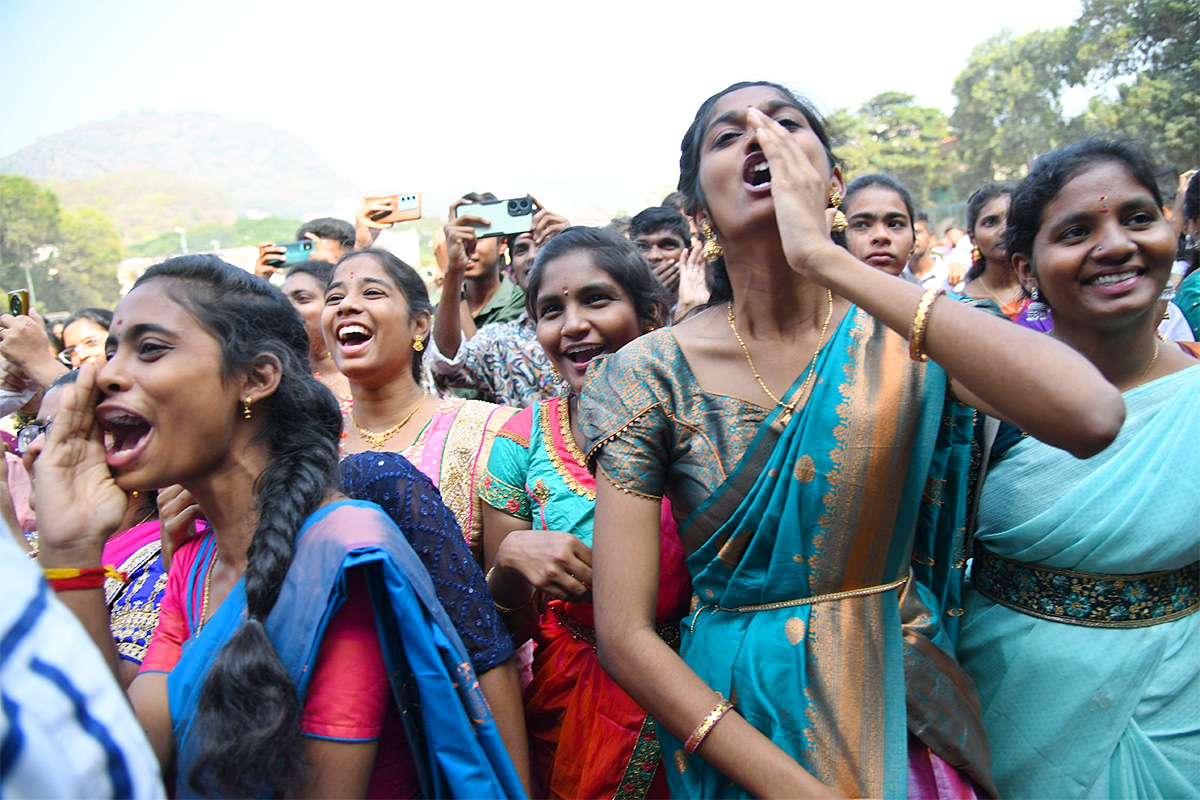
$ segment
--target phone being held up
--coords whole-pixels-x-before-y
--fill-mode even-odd
[[[456,218],[470,216],[478,217],[488,221],[491,225],[487,227],[478,226],[476,237],[483,238],[505,236],[531,232],[533,228],[533,219],[535,211],[533,199],[530,195],[525,197],[502,200],[485,201],[459,205],[455,211]]]

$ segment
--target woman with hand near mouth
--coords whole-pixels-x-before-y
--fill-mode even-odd
[[[683,140],[679,183],[708,243],[713,295],[708,308],[673,328],[649,334],[589,369],[581,403],[581,429],[598,473],[594,555],[596,624],[601,663],[657,723],[673,797],[935,795],[990,787],[986,744],[971,683],[954,660],[972,407],[1014,421],[1041,438],[1085,458],[1103,449],[1120,429],[1124,407],[1117,389],[1072,348],[868,266],[835,242],[830,231],[845,226],[836,208],[845,189],[820,119],[805,102],[776,84],[740,82],[704,101]],[[683,625],[678,655],[655,632],[662,496],[670,497],[692,580],[695,607]]]
[[[1163,215],[1155,174],[1143,156],[1124,144],[1095,141],[1070,145],[1040,158],[1013,194],[1005,245],[1026,289],[1035,289],[1054,312],[1053,336],[1084,354],[1123,393],[1128,415],[1116,442],[1083,462],[1004,425],[993,446],[979,507],[970,590],[966,599],[959,653],[979,689],[997,786],[1004,797],[1182,797],[1200,794],[1200,658],[1200,562],[1200,497],[1193,487],[1181,489],[1172,476],[1200,475],[1200,364],[1156,335],[1158,298],[1170,275],[1176,240]]]
[[[645,712],[601,669],[596,654],[590,591],[592,526],[596,483],[586,466],[579,444],[577,398],[589,366],[668,320],[668,295],[634,245],[616,233],[592,228],[568,228],[540,249],[528,283],[528,306],[541,345],[570,390],[569,397],[543,400],[517,413],[501,430],[492,451],[483,488],[485,551],[490,589],[517,641],[534,640],[533,680],[527,689],[525,711],[541,790],[551,797],[667,796],[657,740]],[[662,558],[655,618],[668,637],[676,638],[689,587],[674,522],[664,509],[660,533]]]
[[[35,467],[42,564],[52,585],[115,664],[102,592],[101,548],[126,508],[126,492],[181,484],[203,509],[211,529],[183,545],[174,556],[154,638],[140,672],[129,687],[130,700],[163,766],[175,759],[176,795],[412,796],[418,793],[493,796],[520,794],[521,788],[470,670],[465,652],[436,599],[431,580],[395,525],[373,504],[348,501],[336,491],[337,443],[342,424],[336,400],[308,371],[308,338],[298,315],[278,289],[210,255],[175,258],[149,269],[117,306],[102,368],[85,365],[65,396]],[[425,734],[419,741],[405,736],[403,718],[419,718]],[[415,697],[439,699],[439,715],[422,714]]]
[[[915,244],[914,213],[913,201],[909,190],[896,180],[882,174],[869,174],[855,179],[847,187],[842,208],[847,220],[845,235],[847,249],[860,260],[893,276],[899,276],[908,262]]]
[[[431,397],[420,382],[422,356],[430,336],[432,310],[424,283],[413,269],[388,251],[370,249],[347,254],[335,268],[326,292],[321,324],[336,366],[349,381],[353,404],[346,416],[341,448],[343,455],[372,451],[399,452],[429,477],[455,516],[478,562],[482,557],[482,518],[478,493],[496,432],[516,410],[474,400]]]

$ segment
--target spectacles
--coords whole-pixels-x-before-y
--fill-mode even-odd
[[[32,444],[39,436],[48,434],[49,429],[53,423],[52,421],[42,422],[35,420],[19,430],[16,437],[16,449],[18,454],[23,454],[27,453]]]
[[[73,366],[73,356],[78,349],[82,348],[86,351],[92,351],[98,348],[102,348],[105,342],[105,338],[100,336],[93,336],[85,339],[77,345],[65,348],[58,354],[58,360],[65,365],[69,367]]]

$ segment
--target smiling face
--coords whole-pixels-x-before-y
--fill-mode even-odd
[[[321,316],[321,327],[337,368],[353,382],[365,386],[379,386],[397,379],[412,378],[413,336],[428,338],[431,320],[427,313],[411,316],[408,299],[384,266],[372,255],[362,255],[345,260],[336,268],[325,294],[325,303]]]
[[[851,202],[843,209],[848,219],[848,227],[845,233],[847,247],[851,253],[863,262],[893,275],[900,275],[914,248],[914,234],[913,225],[903,200],[896,191],[882,186],[869,186],[854,194]]]
[[[100,325],[87,318],[80,318],[63,328],[62,337],[64,348],[63,352],[68,354],[72,367],[77,368],[85,363],[95,363],[97,359],[103,360],[105,342],[109,332]]]
[[[1017,253],[1013,263],[1026,287],[1036,286],[1054,311],[1056,331],[1060,325],[1107,326],[1153,314],[1158,298],[1168,278],[1175,251],[1175,237],[1149,190],[1138,182],[1121,162],[1105,161],[1093,165],[1067,182],[1042,213],[1041,223],[1033,242],[1032,259]]]
[[[832,169],[823,144],[801,110],[774,88],[762,86],[753,86],[729,92],[717,101],[704,131],[700,146],[699,185],[706,207],[698,216],[698,220],[710,219],[725,241],[756,229],[776,225],[772,200],[770,167],[747,122],[747,106],[753,106],[774,119],[799,141],[804,152],[820,173],[830,176],[830,188],[841,188],[840,178]]]
[[[528,272],[533,263],[537,250],[532,233],[523,233],[516,236],[511,247],[511,261],[510,268],[513,281],[523,289],[527,286]]]
[[[324,355],[329,349],[325,342],[321,326],[321,314],[324,304],[325,287],[311,274],[296,271],[285,280],[282,290],[289,300],[299,313],[303,321],[310,340],[310,352],[316,355]]]
[[[159,488],[176,482],[186,486],[214,472],[246,444],[237,432],[242,419],[239,380],[224,377],[220,342],[168,293],[173,279],[153,280],[132,290],[116,307],[107,349],[108,362],[100,369],[96,380],[104,396],[97,408],[97,418],[104,429],[110,433],[107,460],[116,475],[118,484],[126,490]]]
[[[578,394],[582,386],[588,364],[598,356],[615,352],[641,334],[646,323],[638,318],[633,301],[607,271],[597,267],[590,252],[578,250],[565,253],[545,266],[535,305],[537,338],[553,364],[573,391]]]
[[[1006,256],[1003,244],[1003,238],[1010,200],[1010,195],[1004,194],[990,200],[982,208],[971,232],[972,241],[986,259],[994,261],[1003,260]]]

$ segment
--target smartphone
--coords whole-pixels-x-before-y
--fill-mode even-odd
[[[378,200],[391,200],[393,209],[391,212],[377,212],[370,217],[373,221],[392,223],[421,219],[421,200],[419,192],[410,194],[370,197],[363,198],[367,201]]]
[[[310,239],[304,239],[299,241],[290,243],[284,245],[285,251],[282,260],[278,259],[271,260],[267,262],[273,266],[281,266],[285,264],[298,262],[310,259],[312,251],[314,248],[314,242]]]
[[[14,316],[28,315],[29,309],[29,293],[27,289],[21,289],[8,293],[9,303],[9,313]]]
[[[476,234],[477,238],[482,238],[513,235],[532,231],[534,211],[532,196],[460,205],[456,210],[456,218],[469,215],[480,217],[489,221],[491,225],[486,228],[480,227]]]

